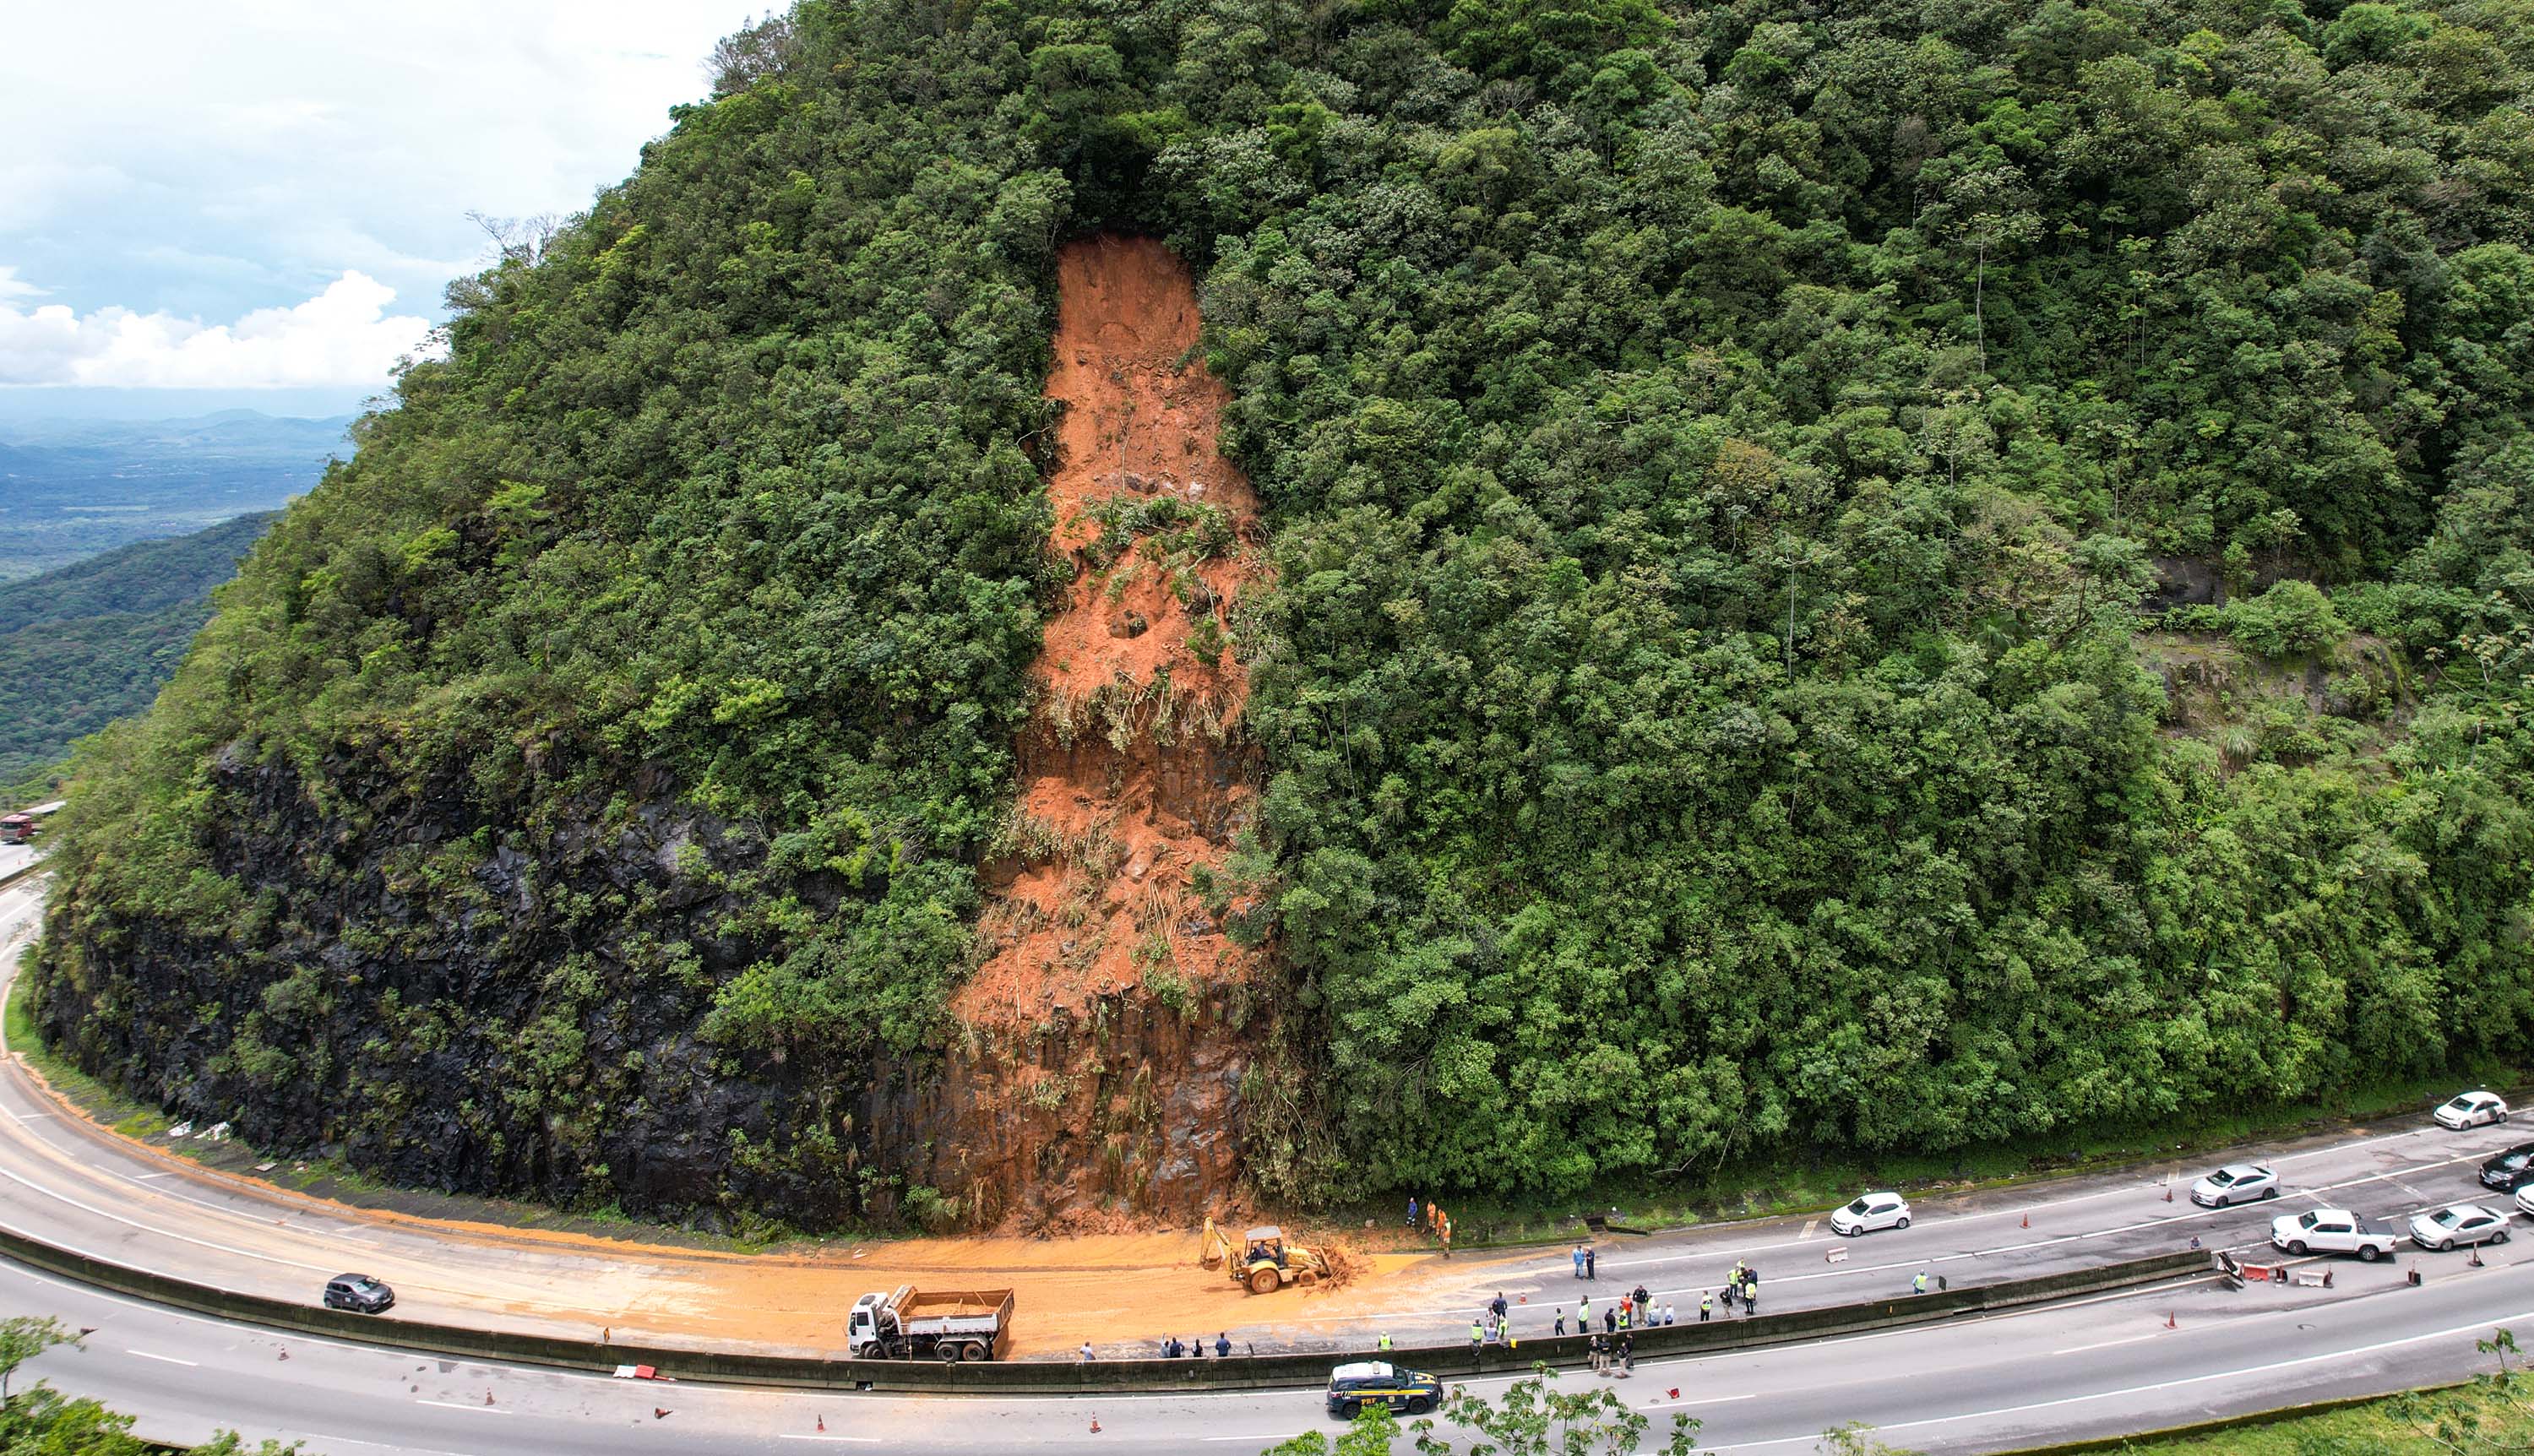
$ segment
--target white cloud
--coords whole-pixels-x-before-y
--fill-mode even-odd
[[[398,358],[421,351],[433,325],[425,318],[388,313],[396,291],[360,272],[345,272],[316,296],[294,306],[258,309],[227,325],[210,325],[163,311],[144,313],[112,306],[82,315],[65,305],[45,305],[24,312],[12,302],[40,292],[14,278],[14,269],[0,268],[0,385],[185,389],[250,389],[376,386],[387,382]]]
[[[13,300],[42,296],[46,291],[16,276],[17,270],[10,266],[0,266],[0,305],[5,305]]]
[[[101,5],[8,5],[0,78],[0,252],[73,309],[102,314],[109,305],[221,319],[305,298],[348,271],[364,272],[430,313],[450,274],[480,265],[484,239],[464,217],[470,210],[508,216],[573,212],[635,166],[641,143],[667,130],[667,108],[705,93],[704,58],[716,37],[749,23],[780,0],[437,0],[427,5],[341,4],[341,0],[113,0]],[[118,81],[101,85],[100,56]]]

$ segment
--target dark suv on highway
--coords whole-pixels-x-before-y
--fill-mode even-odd
[[[1440,1404],[1443,1386],[1433,1374],[1409,1370],[1387,1362],[1367,1361],[1338,1365],[1333,1370],[1327,1393],[1328,1415],[1339,1420],[1352,1420],[1362,1406],[1381,1403],[1393,1411],[1421,1416]]]
[[[2479,1172],[2479,1180],[2483,1185],[2499,1191],[2512,1192],[2534,1181],[2534,1141],[2505,1149],[2483,1163]]]
[[[324,1290],[323,1303],[328,1307],[365,1313],[382,1313],[393,1305],[394,1296],[391,1288],[373,1277],[360,1274],[343,1274],[329,1280]]]

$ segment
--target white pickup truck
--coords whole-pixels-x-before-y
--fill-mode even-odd
[[[2281,1215],[2272,1221],[2270,1235],[2271,1245],[2296,1256],[2311,1253],[2355,1253],[2363,1262],[2392,1255],[2403,1236],[2391,1226],[2363,1218],[2346,1209],[2321,1208],[2294,1215]]]

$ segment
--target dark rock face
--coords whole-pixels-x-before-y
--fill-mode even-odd
[[[2159,581],[2145,604],[2151,609],[2160,610],[2189,605],[2223,605],[2227,596],[2222,574],[2214,562],[2191,557],[2161,556],[2153,559]]]
[[[397,1183],[725,1223],[730,1209],[820,1228],[860,1212],[849,1091],[834,1084],[839,1069],[736,1056],[697,1037],[717,986],[770,950],[744,932],[730,879],[760,866],[766,849],[756,832],[678,804],[664,774],[637,774],[629,794],[549,801],[533,823],[490,817],[455,773],[408,783],[350,754],[324,764],[320,790],[241,742],[221,750],[211,766],[210,869],[226,880],[227,933],[187,930],[202,917],[54,923],[33,985],[45,1034],[97,1075],[196,1121],[230,1121],[252,1144],[282,1155],[328,1154]],[[826,1166],[750,1156],[753,1149],[797,1148],[805,1141],[834,1150]]]

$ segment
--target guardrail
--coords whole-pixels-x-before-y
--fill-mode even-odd
[[[96,1288],[212,1316],[271,1328],[445,1356],[587,1369],[645,1364],[667,1377],[736,1383],[980,1394],[1154,1391],[1315,1386],[1324,1382],[1336,1352],[1182,1360],[1153,1359],[965,1364],[816,1359],[613,1343],[468,1328],[344,1311],[208,1285],[121,1265],[0,1228],[0,1256]],[[2179,1251],[2075,1271],[1861,1304],[1640,1329],[1632,1333],[1640,1357],[1706,1353],[1918,1323],[2163,1281],[2211,1267],[2206,1252]],[[1386,1358],[1444,1376],[1522,1371],[1537,1362],[1580,1365],[1588,1358],[1585,1335],[1528,1340],[1513,1348],[1458,1345],[1392,1350]]]

